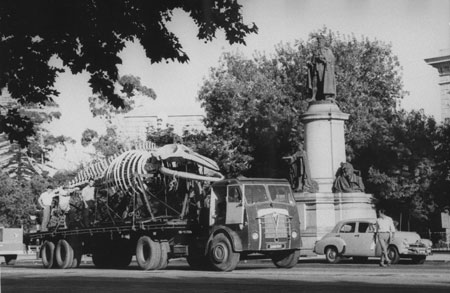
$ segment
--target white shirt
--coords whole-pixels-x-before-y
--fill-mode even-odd
[[[41,194],[38,201],[43,207],[46,206],[51,206],[53,197],[54,197],[54,193],[51,191],[45,191],[45,192]]]
[[[94,200],[95,188],[95,187],[87,185],[87,186],[83,188],[81,196],[84,201]]]
[[[384,216],[384,218],[377,218],[376,225],[377,223],[377,232],[395,232],[395,229],[392,218],[388,217],[389,216]]]
[[[64,195],[60,194],[59,199],[59,205],[60,209],[66,212],[69,211],[70,207],[70,196],[66,195]]]

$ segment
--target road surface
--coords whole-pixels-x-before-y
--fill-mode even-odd
[[[134,262],[126,270],[108,270],[95,268],[90,262],[82,264],[81,268],[64,270],[56,269],[44,269],[38,261],[20,262],[14,266],[1,265],[1,292],[98,292],[149,292],[156,293],[181,292],[185,293],[194,292],[244,292],[248,293],[273,292],[281,293],[298,292],[450,292],[450,262],[427,262],[423,265],[415,265],[405,262],[386,268],[379,267],[375,259],[366,264],[354,264],[350,260],[336,265],[327,264],[323,259],[300,260],[297,266],[292,269],[276,269],[271,262],[263,261],[255,261],[241,262],[237,269],[231,272],[194,271],[182,260],[172,260],[167,269],[162,271],[141,271]]]

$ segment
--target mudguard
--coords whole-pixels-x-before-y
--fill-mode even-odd
[[[235,252],[239,252],[243,251],[242,241],[236,232],[225,226],[219,225],[220,226],[213,227],[213,229],[209,237],[207,242],[206,249],[208,249],[211,242],[214,236],[220,233],[222,233],[226,235],[230,240],[233,247],[233,251]]]
[[[314,252],[317,254],[325,254],[325,248],[329,246],[335,246],[339,254],[343,253],[346,245],[344,240],[338,237],[328,237],[320,240],[316,242],[316,244],[314,248]]]

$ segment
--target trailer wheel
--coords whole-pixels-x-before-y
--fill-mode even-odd
[[[168,254],[170,250],[170,247],[168,242],[166,241],[161,241],[159,242],[161,249],[161,253],[160,262],[157,269],[160,270],[166,269],[168,265]]]
[[[272,256],[272,260],[276,267],[281,268],[291,268],[297,265],[299,257],[300,257],[300,250],[293,250],[295,251],[281,252],[276,254]]]
[[[55,245],[54,243],[49,241],[45,241],[42,245],[40,249],[42,260],[42,261],[44,268],[52,268],[54,265]]]
[[[216,234],[213,239],[209,251],[209,259],[213,268],[214,269],[220,271],[231,271],[236,268],[237,264],[238,264],[240,255],[232,251],[232,246],[228,238],[223,234]]]
[[[130,247],[130,240],[122,238],[121,239],[115,240],[112,251],[111,250],[112,267],[117,268],[123,268],[127,267],[131,263],[132,257],[132,255]]]
[[[152,270],[157,269],[159,264],[161,260],[161,248],[160,244],[154,241],[148,236],[143,236],[138,239],[136,250],[136,259],[140,268],[144,270]]]
[[[62,239],[60,240],[59,240],[56,246],[55,255],[56,261],[59,268],[64,269],[65,269],[72,266],[73,258],[74,258],[74,254],[73,250],[71,246],[66,240]]]
[[[17,255],[6,255],[4,256],[5,260],[5,263],[8,265],[14,265],[16,261],[17,257]]]

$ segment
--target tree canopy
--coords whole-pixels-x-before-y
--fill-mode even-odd
[[[371,139],[386,132],[394,116],[397,101],[403,97],[400,66],[389,45],[381,42],[341,35],[325,30],[312,33],[308,41],[299,41],[295,44],[279,44],[271,57],[257,52],[251,60],[237,54],[224,54],[218,67],[214,68],[200,90],[199,97],[207,113],[206,124],[211,129],[213,134],[221,138],[235,150],[252,158],[247,170],[240,170],[250,175],[261,176],[280,176],[283,156],[295,153],[299,145],[303,140],[303,127],[299,116],[305,112],[308,104],[308,97],[306,91],[306,62],[314,47],[313,39],[319,34],[324,35],[327,46],[331,48],[336,56],[337,102],[343,111],[350,114],[350,119],[347,123],[346,139],[348,147],[347,152],[350,158],[354,158],[362,148],[366,147],[371,143]]]
[[[227,174],[235,176],[241,174],[249,176],[278,177],[284,176],[287,169],[280,158],[296,152],[303,139],[303,125],[299,118],[307,109],[309,98],[306,91],[306,61],[314,47],[314,40],[317,35],[322,35],[336,57],[337,103],[342,111],[351,114],[345,128],[347,159],[362,173],[367,192],[374,194],[377,204],[386,208],[399,220],[399,215],[403,213],[403,221],[415,219],[417,227],[440,212],[440,208],[450,203],[448,195],[450,160],[448,148],[449,125],[438,126],[433,118],[427,116],[421,111],[407,112],[396,107],[406,93],[403,88],[400,64],[389,45],[380,41],[341,35],[324,29],[311,34],[307,41],[299,40],[294,44],[279,44],[271,56],[256,52],[252,58],[247,58],[237,53],[227,53],[223,55],[217,67],[211,69],[199,92],[199,99],[206,111],[205,124],[212,132],[201,140],[207,144],[199,143],[201,149],[215,159]]]
[[[123,61],[117,55],[124,49],[126,41],[135,41],[141,43],[151,63],[166,60],[187,62],[189,59],[177,37],[167,29],[167,23],[171,21],[175,8],[188,13],[198,27],[197,38],[209,42],[215,37],[217,30],[223,30],[228,43],[245,43],[244,39],[247,34],[258,32],[255,24],[246,25],[243,21],[239,5],[236,0],[155,0],[151,1],[129,0],[120,1],[98,0],[65,1],[51,0],[32,1],[28,0],[6,0],[0,2],[0,89],[7,89],[13,99],[22,104],[32,103],[40,105],[44,105],[60,94],[54,86],[56,77],[67,68],[74,74],[86,71],[90,76],[89,83],[94,93],[116,107],[124,107],[124,101],[114,90],[114,84],[118,79],[117,65]],[[10,109],[2,119],[9,127],[2,127],[1,131],[6,133],[11,141],[18,141],[24,147],[28,142],[26,138],[32,135],[32,122],[25,116]],[[64,68],[53,67],[49,61],[56,56],[62,61]]]

